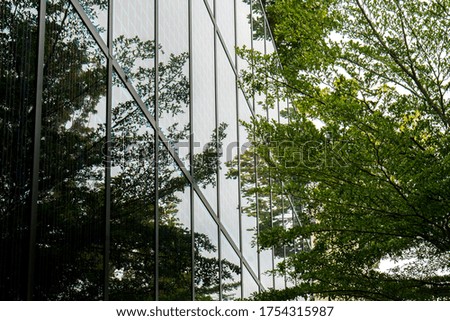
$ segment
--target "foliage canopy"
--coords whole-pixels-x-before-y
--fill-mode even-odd
[[[253,151],[264,160],[259,167],[259,175],[273,177],[271,188],[275,192],[288,194],[295,202],[302,225],[286,228],[275,226],[261,231],[259,242],[263,248],[292,245],[300,238],[312,238],[312,250],[296,252],[277,266],[277,273],[287,274],[295,285],[285,290],[270,291],[257,295],[257,299],[329,298],[334,299],[401,300],[442,300],[450,298],[450,148],[449,133],[450,45],[448,39],[450,24],[450,0],[419,1],[413,0],[397,1],[354,0],[350,1],[276,0],[267,5],[268,19],[272,24],[278,51],[277,55],[265,55],[244,49],[239,51],[250,63],[257,75],[243,74],[248,90],[264,92],[267,98],[262,104],[271,109],[278,101],[290,100],[290,108],[285,113],[286,121],[279,123],[258,116],[246,127],[254,134]]]

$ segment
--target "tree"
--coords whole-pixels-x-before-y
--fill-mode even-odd
[[[253,150],[263,161],[259,166],[259,175],[271,175],[273,191],[287,194],[298,204],[300,225],[291,228],[273,227],[262,230],[259,241],[262,247],[290,245],[302,238],[312,238],[313,249],[295,253],[278,265],[277,273],[288,273],[294,285],[285,290],[271,291],[256,295],[257,299],[331,298],[335,299],[402,300],[444,300],[450,298],[450,149],[449,131],[450,46],[447,40],[450,24],[450,1],[388,1],[352,0],[309,1],[278,0],[267,7],[279,53],[274,55],[264,55],[244,49],[239,52],[247,58],[256,75],[242,75],[249,89],[266,93],[265,108],[272,108],[277,101],[288,99],[292,105],[285,113],[286,121],[279,123],[258,116],[247,126],[253,137]]]

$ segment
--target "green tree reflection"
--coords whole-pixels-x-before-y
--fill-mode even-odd
[[[161,179],[159,205],[155,198],[155,136],[143,114],[132,99],[118,99],[113,105],[113,121],[112,162],[105,163],[106,130],[105,121],[107,84],[106,59],[68,1],[47,1],[43,104],[40,158],[38,216],[33,298],[41,300],[95,300],[103,298],[105,219],[105,166],[112,167],[111,219],[111,254],[109,262],[109,290],[111,300],[151,300],[155,298],[154,280],[155,260],[155,206],[164,206],[158,228],[160,240],[159,249],[160,257],[159,294],[162,300],[192,300],[192,278],[199,299],[212,299],[211,294],[218,291],[220,268],[225,290],[234,288],[233,275],[240,274],[239,267],[227,261],[204,255],[218,251],[207,235],[196,233],[192,245],[192,231],[178,219],[182,194],[187,192],[189,186],[167,151],[160,146],[159,169]],[[2,1],[0,8],[0,130],[2,134],[0,165],[0,262],[0,299],[24,299],[26,295],[31,205],[30,196],[35,104],[37,37],[37,1]],[[115,58],[151,112],[154,104],[155,67],[140,65],[139,61],[154,59],[155,42],[122,36],[115,39]],[[161,84],[168,94],[160,95],[160,111],[176,115],[184,112],[189,104],[189,79],[181,72],[188,59],[187,54],[180,54],[159,65]],[[220,130],[212,134],[209,149],[192,157],[200,169],[196,179],[200,185],[215,184],[215,165],[219,162],[221,142],[225,134],[225,125],[221,125]],[[170,126],[167,136],[172,144],[187,139],[189,126]],[[118,77],[114,77],[113,86],[120,91],[127,91]],[[106,1],[92,1],[91,5],[100,10],[105,9]],[[88,15],[93,17],[96,13],[89,10]]]

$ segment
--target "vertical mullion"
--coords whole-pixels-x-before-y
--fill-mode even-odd
[[[238,147],[237,156],[238,178],[237,176],[238,192],[238,209],[239,231],[239,249],[242,255],[243,253],[242,228],[242,207],[241,166],[241,149],[239,125],[239,105],[240,107],[239,98],[239,91],[238,80],[239,82],[238,55],[235,49],[234,54],[235,61],[234,59],[236,73],[235,74],[236,112],[236,123],[237,145]],[[234,9],[234,46],[236,49],[238,45],[237,36],[237,7],[236,0],[233,1]],[[241,298],[244,298],[244,285],[243,274],[242,272],[240,278],[241,292]],[[242,258],[240,256],[240,270],[243,271],[244,266]]]
[[[273,227],[274,218],[273,213],[273,186],[272,173],[270,167],[269,169],[269,192],[270,190],[269,199],[269,207],[271,224],[270,225],[272,229]],[[265,16],[263,20],[264,40],[264,55],[268,54],[267,53],[267,28],[265,20]],[[275,266],[275,248],[273,245],[271,249],[272,270],[274,270]],[[270,106],[266,105],[266,117],[269,122],[270,120],[270,115],[269,110]],[[276,279],[275,274],[272,274],[273,289],[274,288],[275,288],[276,283]],[[264,8],[261,2],[261,8],[264,9]],[[263,98],[266,99],[266,97]]]
[[[43,80],[44,76],[43,72],[44,66],[45,44],[45,33],[46,11],[46,0],[40,0],[39,4],[38,25],[38,40],[36,72],[36,93],[34,130],[33,153],[32,183],[31,194],[30,232],[29,247],[29,258],[27,276],[27,300],[32,300],[33,296],[35,262],[36,251],[35,250],[38,208],[37,204],[38,200],[39,186],[38,184],[39,180],[40,143],[41,138],[42,120],[42,107],[43,85]]]
[[[253,151],[254,174],[255,182],[254,182],[256,190],[255,195],[256,209],[255,207],[256,213],[256,226],[257,244],[256,242],[257,248],[257,272],[258,280],[261,281],[261,267],[260,248],[258,239],[260,230],[259,225],[260,220],[259,211],[259,194],[257,189],[258,187],[258,181],[257,160],[256,153]],[[253,0],[250,0],[250,19],[251,41],[251,50],[254,50],[254,43],[253,39],[254,35],[253,20]],[[252,91],[252,108],[253,113],[256,113],[256,109],[255,104],[256,102],[255,97],[255,93],[256,92]],[[253,60],[251,70],[253,77],[255,72],[254,72]],[[260,292],[262,287],[259,287]]]
[[[215,116],[216,148],[216,157],[220,160],[219,141],[219,126],[218,121],[219,117],[218,108],[218,79],[217,75],[218,71],[217,60],[217,50],[218,52],[217,40],[218,34],[216,16],[216,0],[213,0],[213,11],[214,21],[213,25],[214,31],[214,84]],[[222,256],[221,235],[220,225],[219,223],[217,227],[218,235],[218,249],[219,271],[219,300],[222,300],[222,265],[221,261]],[[217,215],[220,223],[221,222],[220,199],[220,174],[219,165],[216,168],[216,173],[217,187],[216,191],[217,205]]]
[[[189,147],[189,153],[190,173],[191,177],[194,177],[194,152],[193,148],[194,144],[193,119],[193,60],[192,55],[193,51],[192,26],[192,0],[188,0],[188,24],[189,68],[189,93],[190,97],[189,102],[189,138],[190,142]],[[191,286],[192,300],[195,300],[195,272],[196,274],[195,265],[195,232],[194,193],[194,189],[192,184],[190,184],[190,212],[191,234],[191,269],[192,273],[191,278]]]
[[[284,196],[283,194],[281,200],[282,206],[282,210],[283,210],[282,214],[283,230],[287,230],[287,228],[285,218],[286,210],[284,202]],[[287,257],[287,246],[285,245],[283,245],[283,260],[285,261]],[[284,272],[284,287],[287,288],[287,274],[288,273]]]
[[[154,33],[155,43],[155,87],[154,100],[155,134],[154,151],[155,169],[154,177],[155,191],[155,217],[154,224],[155,238],[154,243],[155,249],[154,253],[155,257],[154,286],[155,296],[155,300],[159,301],[159,224],[160,220],[159,211],[159,150],[160,146],[159,141],[160,141],[159,132],[160,134],[159,125],[159,48],[159,0],[155,0],[154,7],[155,35]]]
[[[109,0],[108,5],[108,29],[107,42],[108,46],[107,65],[107,78],[106,123],[106,150],[105,183],[105,228],[104,251],[104,300],[109,300],[109,272],[111,241],[111,228],[110,224],[111,220],[111,153],[112,131],[112,90],[113,82],[112,84],[113,70],[112,62],[113,52],[113,0]]]

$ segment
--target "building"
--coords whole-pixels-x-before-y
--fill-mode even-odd
[[[286,286],[286,277],[267,274],[291,249],[258,250],[254,237],[264,224],[288,224],[294,215],[291,206],[282,195],[265,194],[243,185],[259,186],[257,170],[243,173],[242,162],[256,163],[248,154],[247,133],[238,120],[249,120],[253,113],[266,113],[237,85],[238,73],[248,65],[235,54],[235,46],[253,48],[268,52],[274,51],[260,0],[7,0],[0,3],[0,147],[0,299],[5,300],[228,300],[248,297],[254,291]],[[278,111],[269,111],[268,117],[279,117]]]

